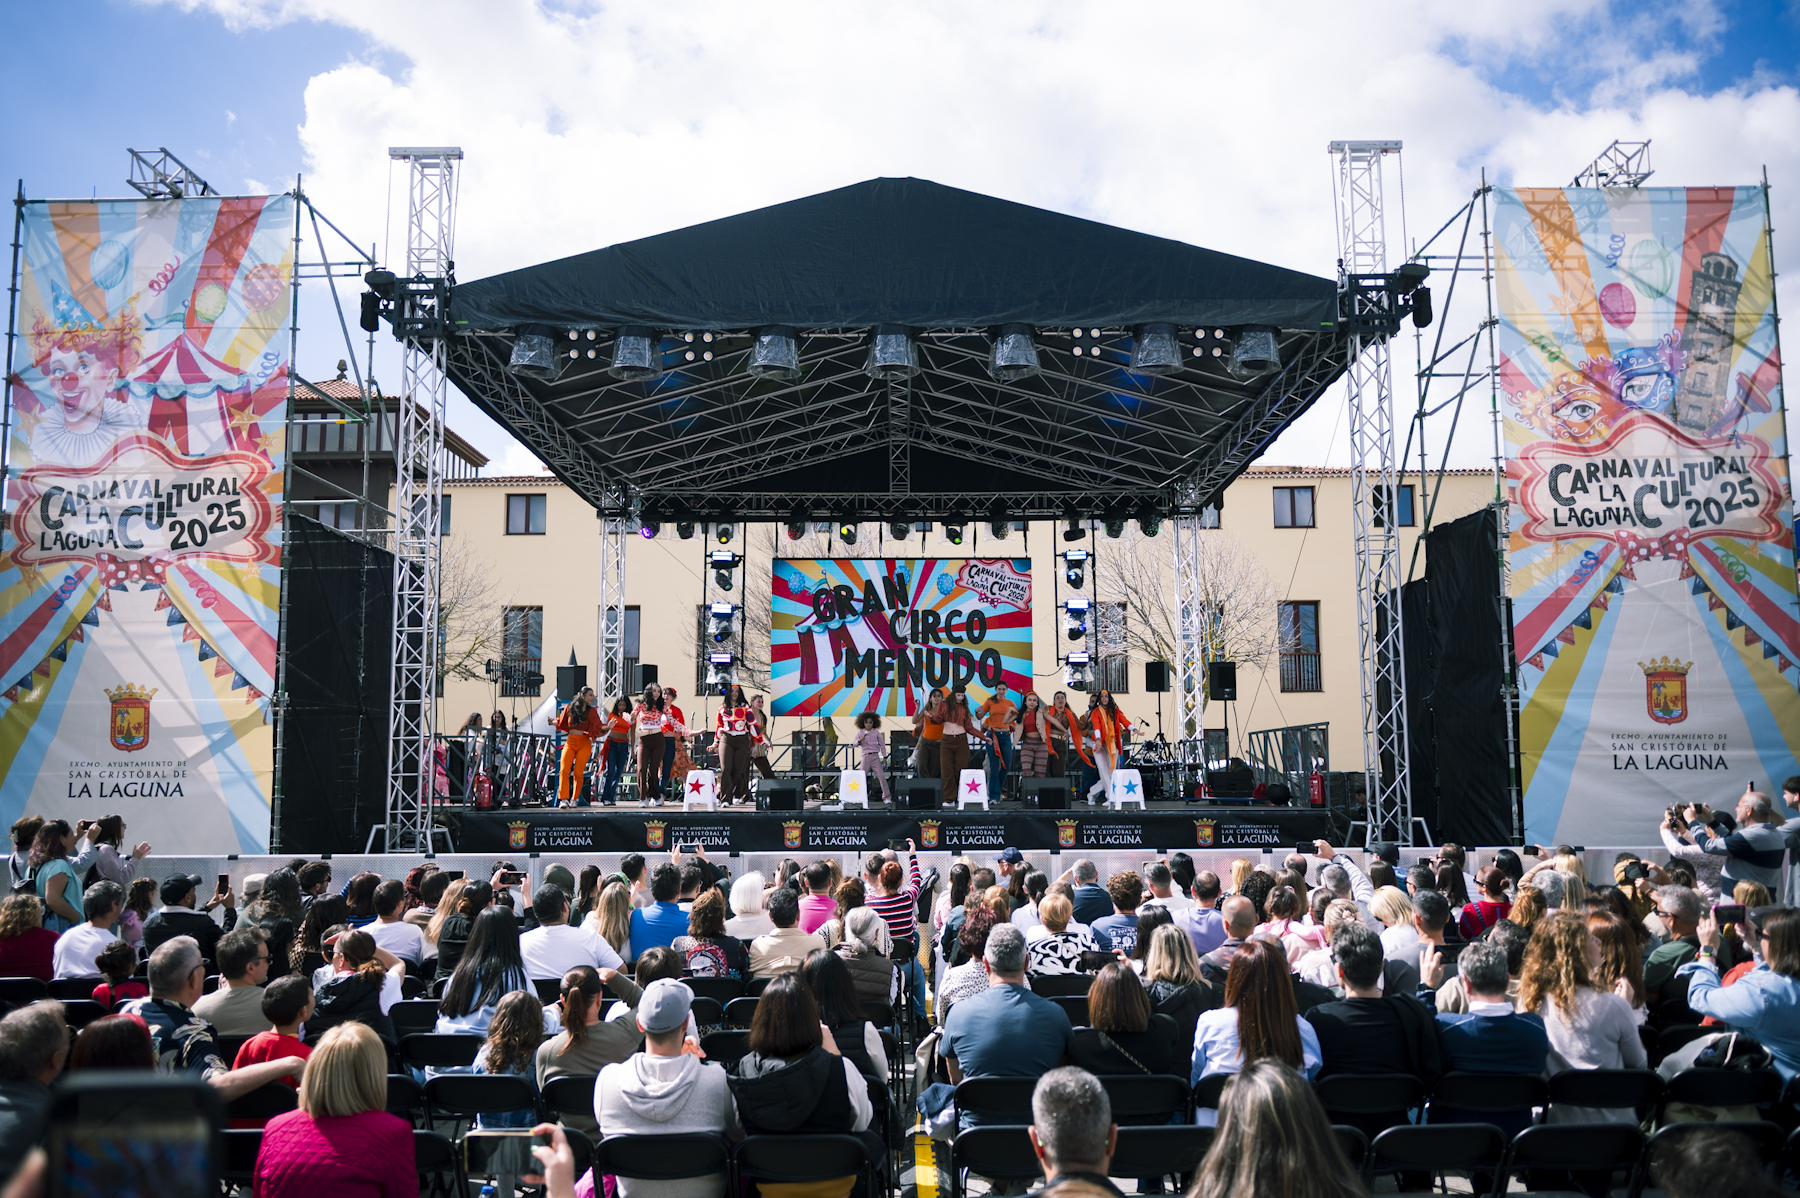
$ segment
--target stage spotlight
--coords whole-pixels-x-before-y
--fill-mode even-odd
[[[614,377],[623,381],[642,381],[657,377],[662,373],[662,359],[659,334],[655,330],[641,326],[625,326],[620,329],[616,338],[613,359],[608,372]]]
[[[736,608],[731,602],[712,602],[708,609],[712,625],[712,638],[715,643],[725,643],[733,636]]]
[[[854,522],[847,521],[840,524],[838,528],[838,535],[844,544],[855,544],[859,526]]]
[[[1119,539],[1123,534],[1125,527],[1126,521],[1123,517],[1108,516],[1104,522],[1104,529],[1106,536],[1110,539]]]
[[[964,526],[959,523],[947,523],[945,527],[945,537],[952,545],[962,545],[964,537]]]
[[[1142,535],[1148,537],[1154,537],[1158,535],[1161,525],[1161,520],[1160,516],[1150,511],[1144,511],[1136,518]]]
[[[556,378],[558,367],[556,347],[551,330],[540,326],[528,326],[518,330],[510,355],[508,369],[518,375],[548,380]]]
[[[912,532],[911,526],[907,522],[901,521],[890,522],[888,528],[889,536],[897,541],[905,542],[910,539]]]
[[[1090,604],[1087,599],[1072,599],[1065,602],[1065,632],[1069,640],[1079,640],[1086,636],[1088,628],[1088,615]]]
[[[991,537],[997,540],[1005,540],[1010,530],[1010,523],[1004,519],[997,519],[989,522],[989,528]]]
[[[1085,539],[1086,531],[1081,526],[1080,519],[1071,516],[1068,521],[1069,526],[1062,534],[1064,541],[1069,542]]]
[[[1010,323],[1002,326],[992,344],[987,368],[991,377],[997,381],[1016,381],[1039,374],[1040,367],[1037,350],[1034,343],[1032,326],[1026,324]]]
[[[1149,323],[1138,327],[1133,343],[1129,368],[1133,373],[1163,375],[1177,372],[1182,366],[1180,347],[1174,325],[1165,323]]]
[[[692,539],[696,532],[696,526],[694,522],[690,521],[683,521],[676,524],[676,529],[678,537],[683,540]]]
[[[872,377],[886,381],[909,378],[919,372],[916,344],[911,329],[901,325],[878,325],[872,334],[870,351],[864,371]]]
[[[1084,585],[1085,575],[1085,568],[1089,555],[1087,550],[1068,550],[1062,555],[1065,562],[1065,581],[1073,589],[1079,589]]]
[[[1083,651],[1076,651],[1068,654],[1065,659],[1065,685],[1069,690],[1087,691],[1089,686],[1088,675],[1090,653]]]
[[[785,531],[789,540],[798,541],[805,535],[806,525],[804,521],[790,521],[785,523]]]
[[[714,570],[714,581],[720,590],[728,592],[733,589],[735,569],[744,561],[742,557],[728,550],[713,550],[709,556],[709,562]]]
[[[729,523],[722,523],[715,526],[715,534],[717,542],[721,545],[727,545],[732,541],[735,531],[734,526]]]
[[[639,531],[641,536],[647,540],[656,538],[661,529],[661,523],[653,520],[643,520],[640,525]]]
[[[715,652],[707,654],[710,673],[709,682],[717,688],[717,694],[724,695],[732,682],[733,666],[735,662],[735,656],[728,652]]]
[[[794,328],[787,326],[767,326],[757,333],[746,369],[753,376],[783,380],[795,379],[801,376],[796,333]]]
[[[1232,375],[1241,379],[1270,373],[1280,368],[1276,328],[1269,326],[1246,326],[1240,330],[1231,351],[1228,368]]]

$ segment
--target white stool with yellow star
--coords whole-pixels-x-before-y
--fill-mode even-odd
[[[714,770],[692,769],[687,774],[682,785],[682,807],[684,811],[696,806],[709,810],[717,810],[716,776]]]
[[[1144,793],[1144,787],[1140,771],[1134,768],[1114,769],[1111,779],[1111,787],[1107,802],[1108,806],[1121,810],[1129,804],[1135,803],[1142,810],[1147,810]]]
[[[859,769],[840,769],[840,780],[837,807],[861,806],[865,811],[869,809],[868,790],[868,783],[866,771]]]

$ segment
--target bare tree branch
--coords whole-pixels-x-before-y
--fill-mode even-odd
[[[440,677],[468,680],[484,678],[486,659],[501,656],[502,625],[491,566],[471,550],[467,541],[458,535],[444,538],[441,548],[440,581]]]

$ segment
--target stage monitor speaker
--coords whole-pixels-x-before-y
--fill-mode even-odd
[[[559,704],[568,704],[574,699],[577,693],[587,685],[587,667],[582,665],[564,665],[556,667],[556,677],[557,699]]]
[[[1146,661],[1145,666],[1145,691],[1152,693],[1165,693],[1171,691],[1171,680],[1172,668],[1170,663],[1162,661]]]
[[[758,780],[758,796],[765,802],[767,811],[799,811],[803,809],[802,799],[804,780],[800,778],[778,777]]]
[[[1208,698],[1213,701],[1236,701],[1237,695],[1236,662],[1232,661],[1215,661],[1207,662],[1208,678]]]
[[[939,779],[927,777],[908,777],[893,780],[902,797],[905,807],[910,810],[939,810],[942,784]]]
[[[1019,779],[1028,802],[1035,799],[1035,806],[1041,810],[1068,810],[1070,779],[1063,777],[1031,777]]]
[[[641,694],[647,685],[658,682],[658,666],[654,664],[638,664],[633,667],[631,682],[631,692]]]

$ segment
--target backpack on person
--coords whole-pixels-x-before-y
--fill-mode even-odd
[[[36,879],[41,866],[30,866],[23,874],[19,881],[14,882],[11,887],[10,893],[15,896],[36,894]],[[13,870],[15,874],[19,873],[19,853],[15,852],[13,856]]]

